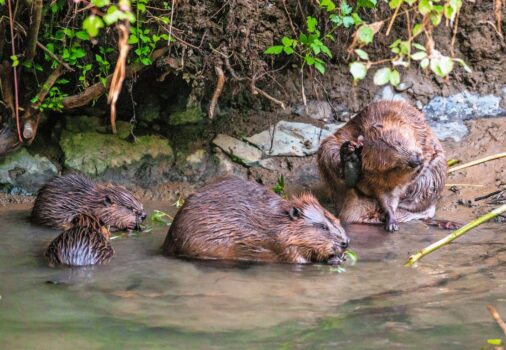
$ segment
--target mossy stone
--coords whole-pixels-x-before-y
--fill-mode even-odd
[[[173,112],[169,118],[169,125],[178,125],[193,124],[198,123],[204,120],[204,115],[200,108],[196,107],[190,107],[183,111]]]

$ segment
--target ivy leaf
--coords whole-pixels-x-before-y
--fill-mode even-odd
[[[421,24],[419,23],[417,23],[413,28],[412,32],[414,37],[415,37],[419,34],[420,34],[423,28]]]
[[[351,5],[350,7],[346,1],[347,0],[343,0],[340,7],[341,12],[343,16],[345,16],[351,14],[353,9],[352,9]]]
[[[413,43],[413,46],[418,49],[424,51],[426,51],[426,48],[422,45],[417,43]]]
[[[92,0],[91,3],[96,7],[101,8],[110,4],[110,1],[108,0]]]
[[[364,23],[363,22],[362,20],[357,13],[353,12],[351,16],[355,25],[356,26],[358,26]]]
[[[360,49],[356,49],[354,50],[357,55],[362,59],[365,60],[369,60],[369,56],[368,56],[367,52],[364,51]]]
[[[394,9],[401,5],[402,5],[403,1],[404,0],[390,0],[389,5],[390,9]]]
[[[432,6],[432,11],[430,17],[432,24],[435,26],[439,25],[442,19],[443,13],[443,6]]]
[[[315,64],[315,60],[312,56],[308,55],[305,56],[305,61],[308,65],[312,65]]]
[[[276,45],[268,48],[264,51],[264,54],[277,55],[279,55],[283,50],[284,46],[280,45]]]
[[[294,51],[292,47],[286,46],[285,47],[284,45],[283,50],[285,53],[285,54],[289,55],[293,54]]]
[[[326,11],[329,12],[333,11],[336,7],[333,1],[329,0],[321,0],[320,3],[320,7],[325,8],[326,8]]]
[[[282,38],[282,42],[284,46],[292,46],[294,41],[294,40],[285,36],[285,37]]]
[[[352,62],[349,67],[351,73],[355,81],[361,80],[364,79],[367,73],[367,68],[363,63],[359,62]]]
[[[375,73],[373,80],[375,85],[379,85],[379,86],[387,84],[390,80],[391,69],[387,67],[380,69]]]
[[[90,37],[94,37],[98,35],[99,29],[104,27],[104,24],[101,18],[95,15],[89,15],[83,22],[83,28],[87,33]]]
[[[336,14],[333,14],[329,16],[330,20],[330,21],[334,23],[337,26],[339,26],[343,24],[343,20],[342,17],[341,17]]]
[[[392,86],[397,86],[400,82],[400,75],[398,71],[397,70],[393,70],[390,72],[389,81]]]
[[[137,44],[139,42],[138,37],[134,35],[130,35],[128,40],[128,44],[130,45]]]
[[[427,57],[427,53],[423,51],[419,51],[410,56],[413,60],[418,61],[423,59]]]
[[[428,58],[424,58],[420,63],[420,65],[422,69],[426,69],[429,65],[429,60]]]
[[[358,30],[358,38],[359,42],[366,45],[372,42],[373,41],[374,33],[373,29],[366,25],[362,25]]]
[[[352,16],[347,16],[343,18],[343,26],[346,28],[348,28],[354,25],[355,23],[355,22]]]
[[[75,36],[81,40],[89,40],[90,37],[89,36],[85,31],[77,31],[75,34]]]

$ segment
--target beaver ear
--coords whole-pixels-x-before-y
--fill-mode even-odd
[[[104,205],[107,207],[111,206],[113,203],[110,197],[108,196],[110,195],[106,195],[104,199]]]
[[[288,212],[290,219],[295,220],[301,218],[301,210],[295,207],[291,207]]]
[[[363,145],[364,140],[364,136],[363,135],[359,135],[357,139],[357,143],[360,145]]]

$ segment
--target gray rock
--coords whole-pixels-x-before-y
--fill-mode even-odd
[[[218,161],[218,167],[216,171],[216,176],[235,175],[243,178],[247,178],[247,174],[248,170],[244,167],[231,161],[230,158],[225,155],[221,150],[217,147],[215,155]]]
[[[263,168],[268,170],[275,171],[279,169],[279,167],[275,159],[273,158],[267,158],[259,161],[259,165]]]
[[[462,137],[467,134],[467,128],[463,122],[469,120],[479,118],[494,117],[506,115],[506,110],[500,107],[501,98],[493,95],[488,95],[482,96],[464,92],[448,97],[436,96],[422,109],[429,123],[436,131],[437,136],[441,139],[452,138],[456,141],[460,141]]]
[[[375,101],[384,100],[395,101],[397,100],[402,101],[406,101],[407,99],[405,95],[404,94],[400,94],[395,92],[391,85],[386,85],[375,95],[374,100]]]
[[[301,105],[297,106],[295,113],[301,116],[307,116],[313,119],[318,120],[329,121],[333,119],[333,114],[332,107],[329,103],[325,101],[312,100],[307,102],[307,106]]]
[[[259,149],[244,142],[224,134],[219,134],[212,142],[230,156],[233,160],[243,164],[247,166],[251,166],[257,163],[262,157],[262,153]]]
[[[273,130],[272,126],[269,130],[267,130],[247,138],[248,142],[252,143],[261,149],[266,154],[272,156],[308,156],[316,153],[322,139],[334,133],[346,123],[327,124],[323,129],[310,124],[295,122],[279,121],[275,127],[274,137],[272,139]]]
[[[53,163],[46,158],[38,155],[32,155],[24,148],[21,149],[0,159],[0,187],[6,189],[15,194],[35,194],[45,183],[58,174],[58,169]]]

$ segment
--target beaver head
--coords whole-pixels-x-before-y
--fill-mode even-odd
[[[325,262],[333,264],[340,263],[343,259],[344,250],[348,247],[350,241],[338,219],[322,207],[312,195],[304,194],[286,201],[284,211],[289,219],[286,229],[281,232],[279,237],[282,243],[286,248],[289,255],[291,255],[291,261],[303,263],[310,262]]]
[[[103,221],[91,214],[87,213],[78,213],[72,221],[72,227],[80,227],[89,228],[96,232],[101,233],[106,239],[110,239],[110,232],[108,226],[104,225]]]
[[[380,124],[375,124],[363,139],[362,158],[362,169],[367,172],[374,173],[386,173],[411,174],[419,172],[423,164],[422,148],[417,144],[416,137],[414,130],[407,125],[396,125],[384,126]]]
[[[134,197],[132,193],[122,186],[112,185],[97,185],[97,191],[100,196],[100,201],[99,206],[95,209],[94,213],[105,225],[109,226],[112,231],[126,229],[131,230],[136,229],[140,229],[140,224],[146,219],[147,215],[144,210],[141,202]]]

